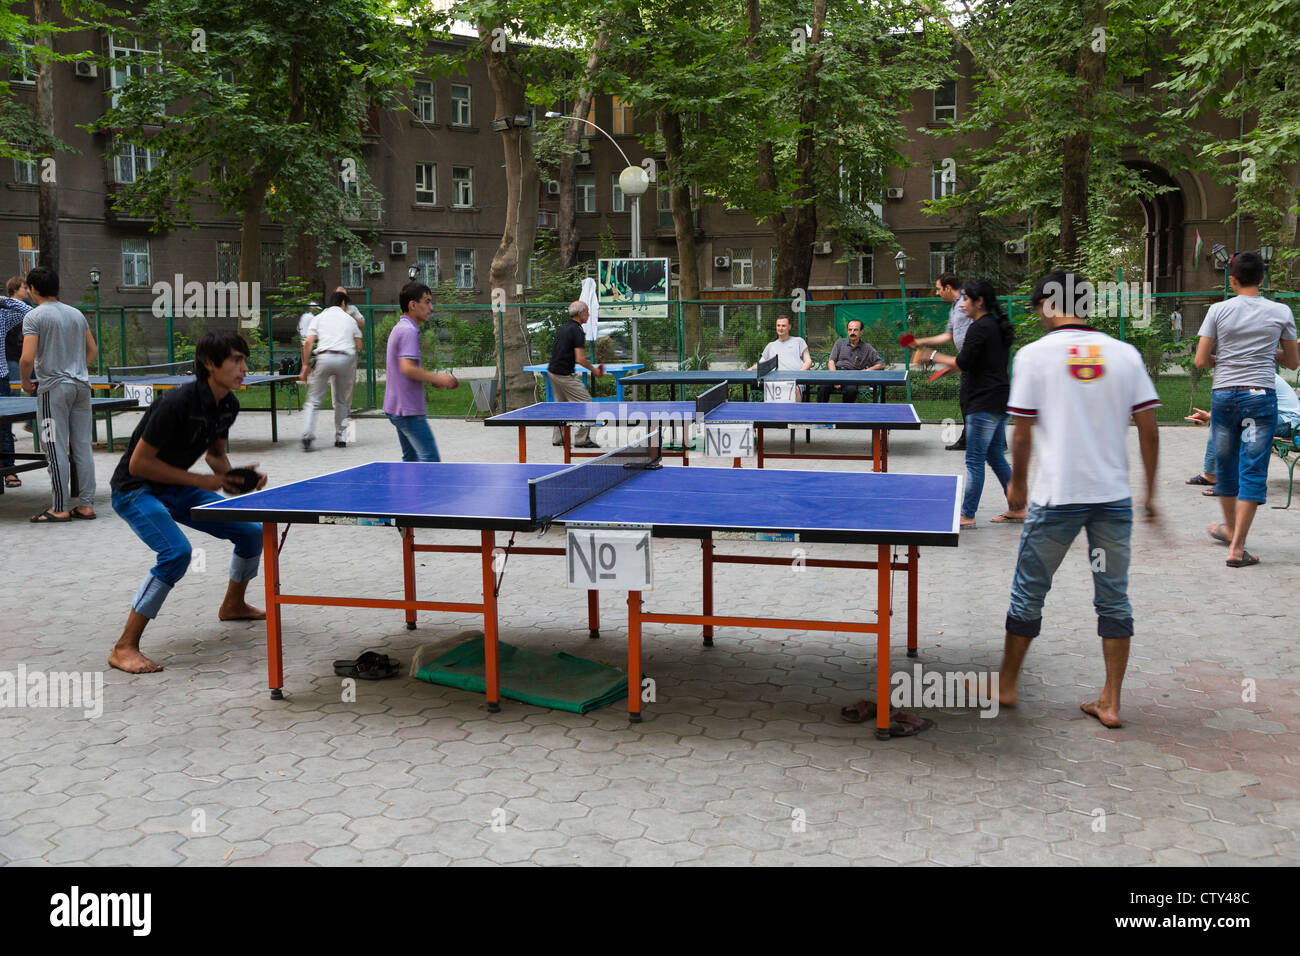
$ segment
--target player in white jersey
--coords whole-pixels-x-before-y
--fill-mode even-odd
[[[1155,411],[1159,399],[1136,349],[1089,327],[1079,319],[1091,297],[1073,274],[1053,272],[1037,283],[1031,303],[1048,335],[1020,349],[1014,360],[1008,413],[1016,419],[1012,445],[1012,474],[1006,499],[1013,510],[1028,507],[1011,592],[999,686],[1000,704],[1013,707],[1021,664],[1031,642],[1041,630],[1043,604],[1054,575],[1080,530],[1086,531],[1106,676],[1101,696],[1080,706],[1107,727],[1120,727],[1120,694],[1133,632],[1133,616],[1127,593],[1132,513],[1128,474],[1127,436],[1130,417],[1136,422],[1146,477],[1145,516],[1149,522],[1158,518],[1154,501],[1158,445]],[[1039,470],[1031,493],[1026,491],[1030,459],[1035,440],[1040,445]]]

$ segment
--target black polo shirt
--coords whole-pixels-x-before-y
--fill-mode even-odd
[[[585,332],[582,324],[570,318],[561,329],[557,331],[548,368],[549,373],[566,376],[573,375],[576,367],[575,348],[585,348],[586,344]]]
[[[998,317],[989,312],[969,325],[962,348],[955,360],[962,373],[960,390],[963,413],[987,413],[1000,415],[1006,412],[1009,395],[1010,381],[1008,370],[1010,351],[1015,332],[1009,328],[1004,334]]]
[[[112,477],[110,484],[113,492],[124,492],[158,484],[130,474],[129,462],[137,444],[141,439],[158,449],[158,458],[167,464],[188,471],[216,440],[227,438],[230,426],[238,416],[239,404],[232,392],[217,403],[209,384],[196,380],[160,394],[147,410],[132,434],[129,444]]]

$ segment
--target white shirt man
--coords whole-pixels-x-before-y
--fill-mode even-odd
[[[362,347],[361,332],[353,318],[338,303],[347,300],[337,291],[331,299],[336,303],[313,317],[304,334],[300,381],[310,381],[308,396],[303,405],[303,426],[302,441],[304,451],[311,451],[314,440],[314,416],[323,399],[327,384],[331,390],[335,423],[335,447],[345,447],[350,428],[350,406],[356,375],[357,353]],[[308,357],[314,352],[316,358],[315,371],[311,372]]]

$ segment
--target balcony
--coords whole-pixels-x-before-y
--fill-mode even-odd
[[[351,226],[382,226],[384,213],[382,199],[358,199],[348,198],[340,202],[339,213],[344,222]]]

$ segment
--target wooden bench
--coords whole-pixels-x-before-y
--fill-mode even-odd
[[[1295,468],[1300,459],[1300,432],[1295,432],[1291,438],[1273,438],[1272,450],[1288,468],[1288,498],[1285,506],[1272,506],[1277,509],[1289,508],[1292,498]]]

